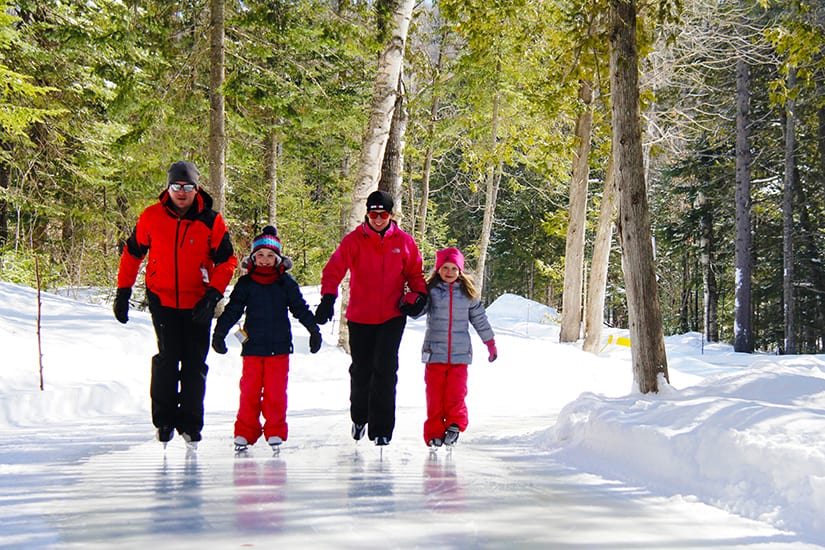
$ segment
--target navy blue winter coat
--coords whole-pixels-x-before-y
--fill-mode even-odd
[[[239,278],[230,295],[229,301],[216,323],[215,333],[227,335],[246,310],[246,317],[243,325],[248,337],[242,348],[241,356],[266,356],[288,354],[293,352],[291,326],[288,311],[311,333],[320,331],[308,306],[303,297],[298,284],[288,273],[281,273],[276,281],[268,284],[262,284],[253,280],[250,273]]]

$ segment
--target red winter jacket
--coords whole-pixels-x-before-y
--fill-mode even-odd
[[[405,291],[405,282],[411,291],[419,292],[426,295],[427,291],[421,255],[413,238],[400,229],[394,220],[382,235],[369,228],[365,222],[345,236],[322,271],[321,293],[337,295],[339,285],[348,270],[350,271],[350,296],[345,318],[353,322],[367,324],[379,324],[401,315],[399,303]]]
[[[179,309],[192,309],[204,295],[209,285],[223,294],[238,265],[223,217],[211,209],[213,199],[200,188],[197,197],[188,212],[181,219],[172,207],[168,190],[163,191],[159,197],[159,202],[146,208],[140,216],[133,232],[127,240],[121,258],[117,282],[118,288],[134,286],[143,258],[148,254],[145,279],[147,290],[157,295],[163,306]]]

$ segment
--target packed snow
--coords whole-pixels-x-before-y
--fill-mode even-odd
[[[629,347],[614,342],[627,332],[606,329],[600,354],[585,353],[578,344],[559,344],[558,315],[553,309],[514,295],[504,295],[488,307],[500,358],[488,364],[484,346],[475,334],[476,358],[470,369],[468,404],[470,425],[453,451],[430,454],[423,443],[424,391],[420,352],[425,320],[409,320],[402,344],[397,400],[398,420],[392,444],[383,449],[349,438],[347,355],[337,345],[337,323],[322,326],[324,344],[318,355],[309,354],[307,332],[294,321],[295,352],[291,357],[288,418],[291,435],[277,456],[259,442],[246,457],[233,455],[232,432],[240,372],[239,344],[230,336],[228,355],[209,353],[204,438],[197,453],[188,452],[178,436],[164,449],[155,439],[149,413],[149,362],[156,349],[149,314],[132,309],[127,326],[115,322],[109,305],[78,296],[43,293],[38,346],[36,290],[0,282],[0,481],[0,548],[168,547],[240,548],[277,544],[284,547],[347,548],[425,547],[466,548],[823,548],[825,537],[825,355],[784,356],[734,353],[729,345],[704,343],[697,332],[666,338],[670,382],[657,394],[640,394],[633,384]],[[312,308],[319,302],[318,287],[306,287],[303,294]]]

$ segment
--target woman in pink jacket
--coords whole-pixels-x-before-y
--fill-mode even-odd
[[[393,200],[387,192],[375,191],[368,196],[366,221],[344,237],[323,270],[321,284],[322,299],[315,312],[315,320],[320,325],[332,319],[338,287],[348,270],[350,274],[350,297],[346,312],[352,363],[350,367],[352,436],[357,442],[366,434],[377,445],[387,445],[391,440],[395,423],[395,404],[399,347],[407,316],[419,315],[426,302],[427,290],[421,255],[413,237],[401,230],[392,218]]]

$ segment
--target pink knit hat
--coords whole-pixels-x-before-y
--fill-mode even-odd
[[[464,257],[460,250],[454,247],[450,247],[438,251],[436,255],[436,264],[435,268],[437,272],[442,266],[446,262],[454,263],[458,267],[460,271],[464,272]]]

